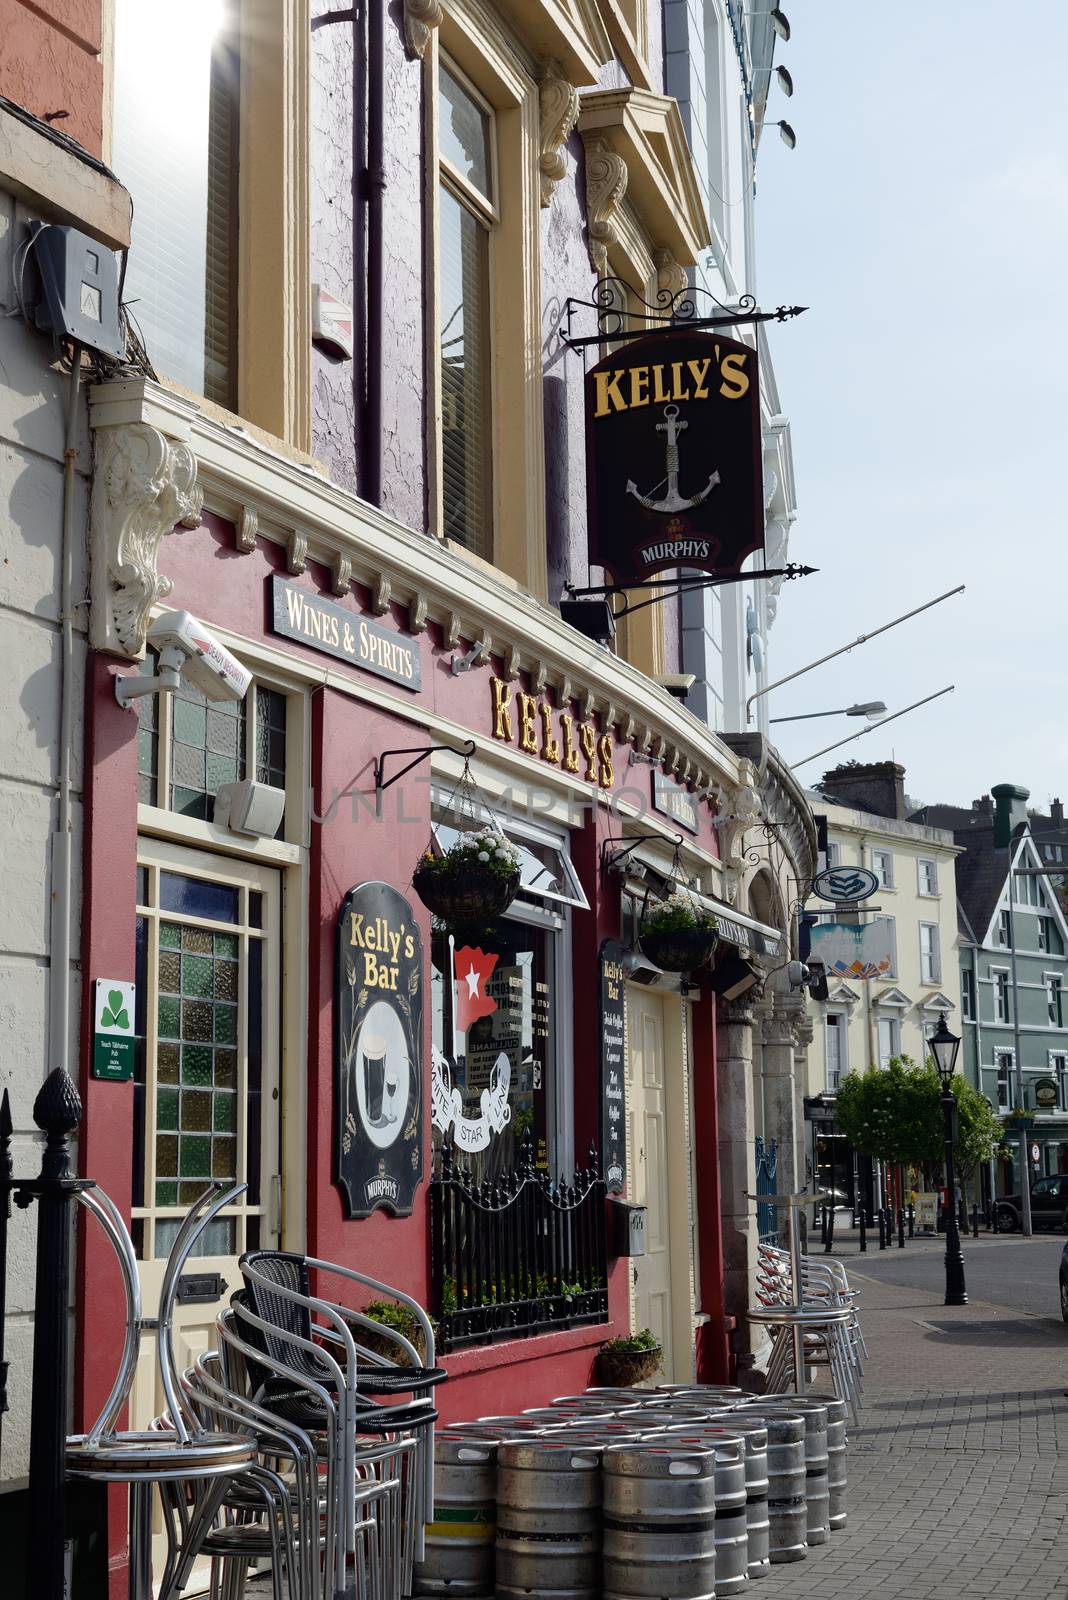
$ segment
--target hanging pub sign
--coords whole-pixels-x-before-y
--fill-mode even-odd
[[[379,1207],[400,1215],[410,1214],[415,1191],[423,1176],[422,1104],[423,975],[421,938],[409,900],[387,884],[371,881],[351,890],[343,903],[337,926],[335,1078],[335,1175],[348,1219],[366,1217]]]
[[[663,569],[686,567],[727,575],[739,572],[745,557],[763,548],[764,530],[759,392],[756,350],[712,332],[673,329],[631,342],[593,367],[586,377],[586,432],[590,563],[607,567],[618,584],[638,584]]]
[[[601,1071],[601,1155],[602,1172],[608,1193],[621,1193],[626,1182],[625,1026],[624,947],[618,941],[605,940],[600,947]]]

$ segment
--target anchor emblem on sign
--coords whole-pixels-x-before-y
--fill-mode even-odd
[[[691,497],[681,495],[678,488],[679,466],[678,434],[689,426],[687,422],[678,420],[679,407],[673,403],[664,407],[665,421],[656,425],[656,429],[667,433],[666,466],[666,478],[654,487],[653,494],[666,483],[666,493],[661,500],[641,494],[633,480],[628,480],[626,488],[645,508],[655,512],[669,514],[693,508],[703,503],[713,488],[721,483],[719,471],[713,472],[703,490]]]

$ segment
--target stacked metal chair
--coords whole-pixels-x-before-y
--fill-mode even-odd
[[[773,1246],[760,1245],[758,1259],[757,1306],[749,1309],[749,1320],[765,1326],[773,1340],[768,1366],[768,1390],[780,1391],[788,1387],[794,1379],[794,1340],[801,1337],[806,1365],[827,1365],[835,1394],[849,1404],[855,1421],[859,1420],[858,1410],[865,1350],[854,1294],[841,1263],[816,1262],[802,1257],[801,1282],[794,1286],[789,1255]]]
[[[324,1260],[282,1252],[252,1252],[241,1258],[245,1290],[233,1298],[231,1313],[219,1321],[221,1336],[241,1343],[249,1382],[249,1398],[284,1426],[297,1428],[314,1441],[328,1479],[326,1516],[338,1582],[343,1586],[346,1561],[358,1559],[365,1530],[356,1512],[368,1484],[400,1485],[394,1516],[376,1516],[378,1565],[398,1593],[410,1594],[414,1563],[423,1557],[425,1527],[433,1508],[433,1428],[436,1417],[430,1392],[447,1374],[434,1365],[434,1334],[427,1314],[411,1297],[369,1276]],[[312,1273],[318,1282],[331,1276],[392,1299],[412,1313],[425,1341],[425,1363],[409,1339],[353,1308],[312,1292]],[[359,1340],[364,1329],[396,1345],[398,1359],[391,1362]]]

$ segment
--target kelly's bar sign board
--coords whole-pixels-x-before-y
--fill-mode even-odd
[[[764,547],[764,517],[757,351],[713,333],[674,328],[630,343],[592,367],[585,380],[590,563],[608,568],[618,584],[636,584],[664,569],[687,567],[727,575],[739,572],[746,557]]]
[[[624,947],[618,941],[605,940],[600,947],[601,1053],[602,1098],[601,1111],[601,1168],[608,1193],[621,1193],[626,1182],[625,1026]]]
[[[275,632],[354,665],[416,692],[421,688],[421,663],[417,642],[398,634],[342,605],[325,599],[305,588],[274,575],[272,579],[272,625]]]

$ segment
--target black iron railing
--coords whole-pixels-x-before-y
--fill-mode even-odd
[[[444,1141],[430,1189],[433,1311],[440,1324],[439,1347],[446,1351],[608,1320],[605,1191],[594,1148],[589,1149],[588,1166],[575,1172],[572,1183],[552,1183],[547,1172],[536,1169],[530,1139],[519,1148],[516,1168],[502,1178],[476,1183],[469,1169],[457,1162],[451,1142]]]

